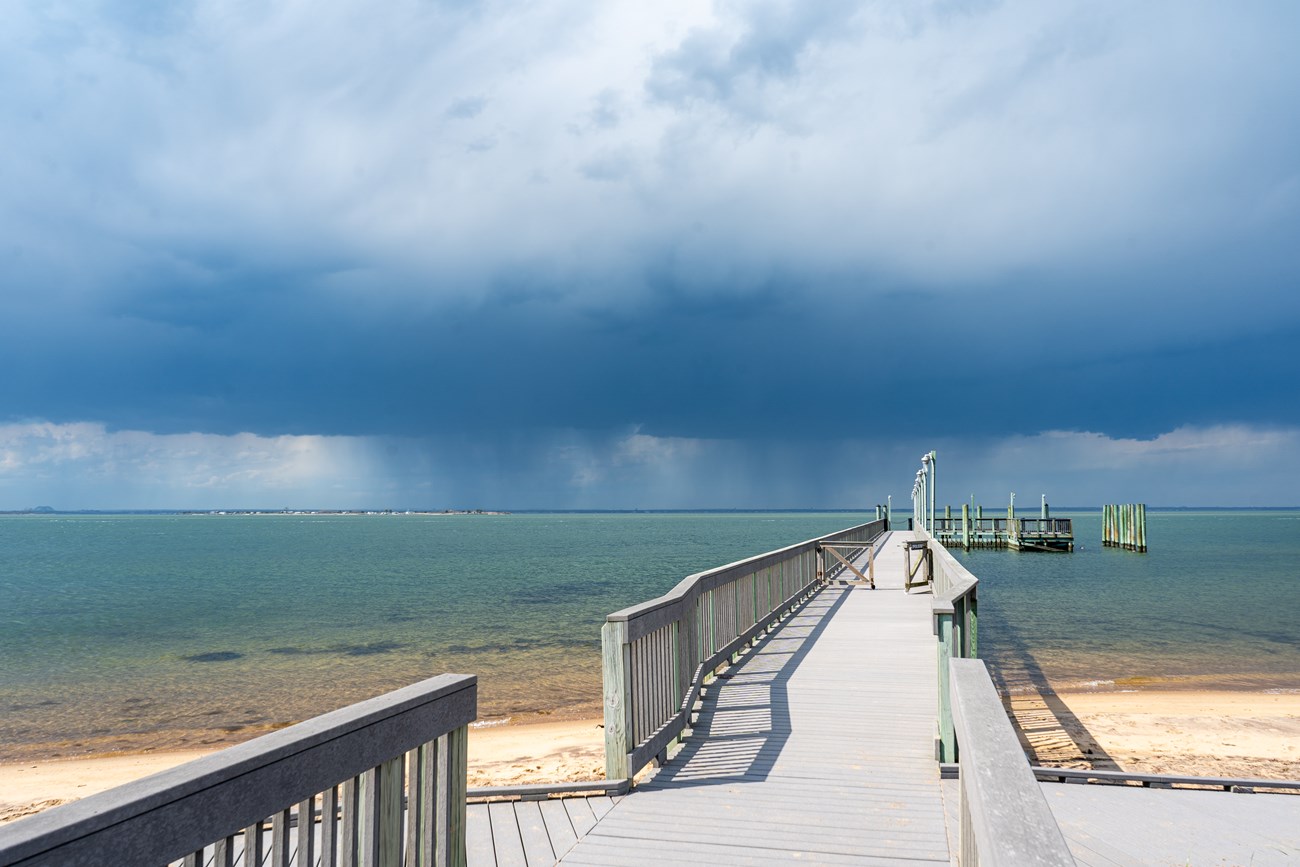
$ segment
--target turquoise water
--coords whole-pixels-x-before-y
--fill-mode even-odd
[[[0,757],[154,746],[194,746],[238,740],[441,672],[476,673],[480,679],[480,719],[527,718],[541,714],[600,715],[599,630],[606,613],[664,592],[686,574],[863,522],[867,514],[560,514],[493,516],[0,516]]]
[[[599,715],[599,626],[606,613],[664,592],[686,574],[869,520],[865,514],[562,514],[490,516],[0,516],[0,759],[125,748],[195,746],[235,741],[443,671],[480,675],[480,718],[523,720],[555,715]],[[993,551],[957,553],[981,580],[981,649],[1007,687],[1015,690],[1042,681],[1120,688],[1187,684],[1259,689],[1300,689],[1300,512],[1152,513],[1149,518],[1150,553],[1143,555],[1101,548],[1099,514],[1075,515],[1081,550],[1071,556]]]
[[[1102,546],[1100,513],[1059,514],[1073,519],[1079,549],[1072,554],[995,551],[953,552],[980,580],[980,652],[1005,688],[1016,690],[1046,682],[1065,688],[1092,685],[1105,688],[1200,687],[1295,690],[1300,687],[1300,512],[1228,512],[1152,512],[1148,514],[1149,552],[1140,554]]]

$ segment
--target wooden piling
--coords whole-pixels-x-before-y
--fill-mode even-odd
[[[1146,504],[1105,504],[1103,508],[1102,522],[1103,536],[1103,545],[1107,547],[1116,547],[1137,552],[1147,552],[1146,529]]]

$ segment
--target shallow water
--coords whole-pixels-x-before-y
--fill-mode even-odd
[[[1300,512],[1151,512],[1148,516],[1149,552],[1142,554],[1102,547],[1099,513],[1061,514],[1073,518],[1079,547],[1073,554],[996,551],[953,552],[980,580],[980,651],[1009,690],[1050,682],[1058,687],[1142,688],[1221,687],[1240,689],[1300,689]]]
[[[502,516],[0,516],[0,758],[23,754],[220,743],[243,738],[445,671],[479,675],[481,720],[542,714],[600,715],[599,632],[606,613],[665,592],[686,574],[869,520],[864,514],[790,514],[533,514]]]
[[[235,741],[447,670],[479,674],[482,721],[599,714],[599,626],[606,613],[665,592],[684,575],[868,520],[868,514],[559,514],[487,516],[0,516],[0,759],[128,748],[194,746]],[[1075,515],[1081,550],[1071,555],[984,551],[958,554],[981,580],[981,651],[1008,688],[1020,689],[1040,681],[1130,689],[1158,685],[1215,685],[1254,689],[1300,689],[1300,512],[1153,513],[1149,517],[1150,553],[1143,555],[1101,548],[1099,514]]]

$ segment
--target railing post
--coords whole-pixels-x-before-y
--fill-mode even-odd
[[[938,695],[939,763],[950,763],[956,761],[956,741],[953,723],[949,682],[949,661],[953,656],[953,613],[937,613],[938,657]]]
[[[978,630],[978,614],[977,591],[973,587],[967,597],[967,612],[968,658],[978,658],[978,644],[977,640]]]
[[[602,628],[602,646],[603,698],[605,727],[606,777],[610,780],[630,780],[628,756],[633,746],[630,719],[631,704],[630,687],[630,646],[627,641],[627,621],[607,621]]]
[[[468,724],[448,732],[446,741],[448,775],[446,780],[447,794],[447,822],[445,826],[446,838],[445,843],[441,848],[446,854],[446,864],[450,867],[467,867],[467,816]]]

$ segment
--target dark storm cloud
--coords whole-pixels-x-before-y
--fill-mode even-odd
[[[1300,144],[1297,71],[1290,43],[1300,12],[1277,5],[930,3],[533,4],[397,2],[381,12],[336,0],[305,8],[189,3],[160,12],[137,4],[19,6],[0,41],[0,108],[8,143],[0,180],[1,422],[92,423],[113,431],[395,438],[432,468],[464,436],[488,450],[456,491],[496,473],[529,478],[538,496],[572,482],[596,505],[660,456],[687,477],[721,441],[736,456],[723,487],[743,493],[742,474],[775,461],[801,467],[837,443],[867,437],[909,466],[926,441],[960,432],[985,444],[1057,431],[1149,441],[1182,429],[1248,431],[1205,442],[1238,442],[1299,425]],[[14,445],[8,466],[29,466],[27,445]]]

